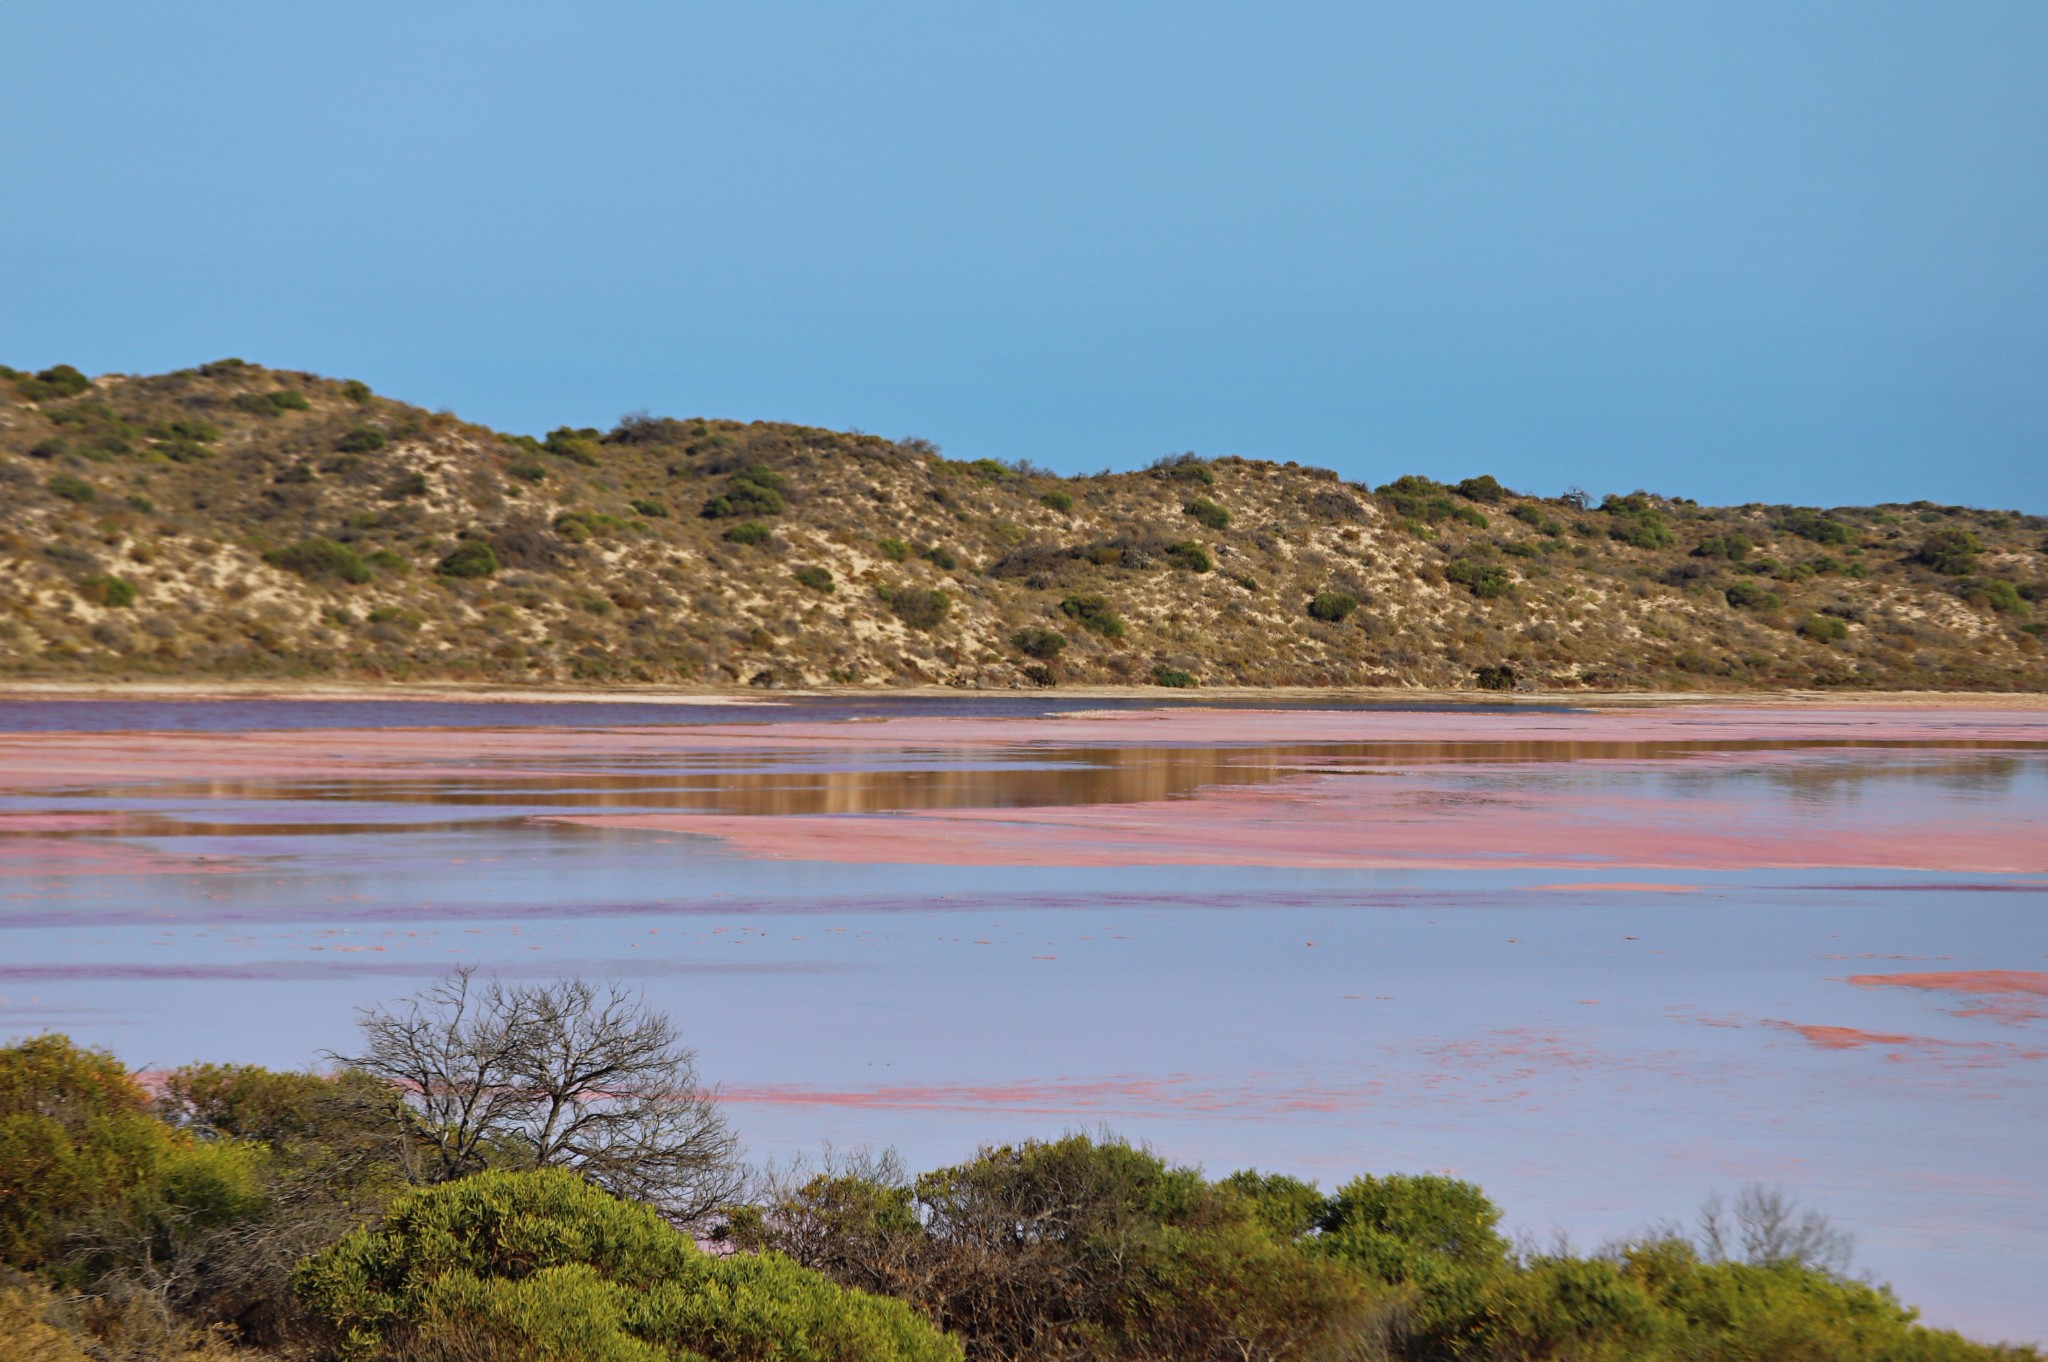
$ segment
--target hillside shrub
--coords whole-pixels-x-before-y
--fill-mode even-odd
[[[898,587],[889,592],[887,602],[897,617],[910,627],[927,632],[937,627],[951,611],[952,599],[944,590],[915,587]]]
[[[435,569],[440,576],[457,579],[478,579],[491,576],[499,570],[499,561],[491,545],[481,540],[465,540],[441,559]]]
[[[532,483],[540,483],[548,477],[547,467],[536,460],[524,459],[511,462],[507,467],[507,473],[511,476]]]
[[[361,380],[352,379],[344,382],[341,388],[342,395],[346,400],[360,405],[368,403],[374,395],[369,385]]]
[[[1452,491],[1458,495],[1472,501],[1490,504],[1500,503],[1509,495],[1508,490],[1491,475],[1481,475],[1464,479],[1453,486]]]
[[[1846,622],[1838,618],[1824,615],[1816,615],[1807,618],[1800,626],[1799,632],[1811,641],[1822,643],[1838,642],[1847,639],[1849,632]]]
[[[1738,531],[1705,537],[1695,548],[1692,556],[1702,558],[1718,558],[1733,562],[1740,562],[1747,558],[1753,547],[1751,540]]]
[[[303,394],[295,390],[282,388],[265,393],[248,393],[237,395],[230,403],[237,409],[250,414],[265,417],[275,417],[286,411],[302,411],[310,409],[311,403]]]
[[[96,489],[89,483],[72,475],[57,474],[46,481],[45,488],[53,495],[61,499],[81,504],[93,501],[96,496]]]
[[[374,575],[371,567],[353,548],[324,537],[306,538],[294,545],[272,550],[264,554],[264,562],[313,581],[340,581],[359,585],[370,581]]]
[[[794,569],[792,576],[801,585],[811,590],[828,595],[833,594],[836,589],[833,574],[824,566],[808,565]]]
[[[943,545],[930,545],[920,550],[920,555],[942,571],[951,572],[957,570],[962,562],[959,556],[953,549]]]
[[[1147,469],[1155,477],[1172,480],[1193,482],[1206,486],[1215,484],[1215,477],[1207,462],[1192,452],[1160,457]]]
[[[1194,541],[1181,541],[1168,545],[1164,552],[1165,556],[1177,566],[1195,573],[1206,573],[1212,570],[1213,562],[1205,547]]]
[[[1967,583],[1960,592],[1971,604],[1989,608],[2000,613],[2021,614],[2030,612],[2028,602],[2014,583],[2000,578]]]
[[[1481,689],[1499,691],[1511,691],[1515,689],[1518,678],[1514,667],[1508,662],[1477,667],[1474,673],[1476,685]]]
[[[1210,529],[1219,531],[1228,527],[1232,520],[1231,513],[1221,505],[1207,498],[1197,498],[1185,503],[1183,513]]]
[[[1195,679],[1189,672],[1163,664],[1155,666],[1152,675],[1153,684],[1169,688],[1192,688],[1197,684]]]
[[[1458,507],[1442,484],[1420,475],[1405,475],[1374,489],[1374,494],[1389,506],[1400,519],[1429,523],[1449,518],[1457,511]]]
[[[877,541],[877,549],[886,560],[899,563],[907,561],[911,552],[910,545],[904,541],[896,538],[885,537]]]
[[[1467,588],[1477,599],[1494,599],[1512,594],[1515,589],[1515,582],[1506,567],[1469,558],[1460,558],[1452,561],[1444,568],[1446,579]]]
[[[458,1358],[528,1358],[583,1362],[660,1362],[681,1356],[735,1362],[959,1362],[960,1349],[906,1305],[840,1287],[777,1253],[709,1255],[647,1207],[619,1200],[561,1169],[487,1173],[402,1196],[374,1223],[313,1257],[294,1276],[298,1292],[347,1355]]]
[[[430,488],[424,472],[413,471],[398,476],[380,488],[379,495],[383,500],[400,500],[428,495]]]
[[[1778,607],[1781,599],[1775,594],[1754,581],[1737,581],[1725,589],[1724,596],[1730,606],[1742,609],[1766,609]]]
[[[1488,517],[1475,506],[1454,506],[1450,513],[1450,519],[1466,524],[1474,528],[1485,529],[1490,523]]]
[[[1109,639],[1121,639],[1126,633],[1125,623],[1104,596],[1092,594],[1069,595],[1062,601],[1060,607],[1063,613],[1089,631]]]
[[[383,449],[389,442],[384,432],[371,427],[357,427],[346,434],[336,443],[336,450],[345,453],[368,453]]]
[[[550,431],[540,446],[549,454],[586,467],[600,467],[602,462],[599,453],[600,432],[593,428],[574,428],[563,426]]]
[[[1928,534],[1912,552],[1912,561],[1928,567],[1941,574],[1959,577],[1966,576],[1975,569],[1978,556],[1983,550],[1982,544],[1972,532],[1959,528],[1947,528]]]
[[[786,479],[765,465],[753,464],[732,475],[722,493],[706,501],[701,511],[702,517],[714,519],[747,516],[764,516],[781,514],[785,508]]]
[[[1633,514],[1619,514],[1609,529],[1609,537],[1639,549],[1657,549],[1670,546],[1675,540],[1658,511],[1647,509]]]
[[[1775,523],[1781,529],[1816,543],[1831,545],[1844,545],[1854,542],[1856,535],[1850,526],[1811,508],[1792,507],[1781,510],[1775,517]]]
[[[1307,612],[1312,618],[1329,623],[1339,623],[1347,618],[1358,608],[1359,602],[1355,596],[1341,591],[1327,590],[1318,593],[1308,602]]]
[[[14,386],[25,400],[38,403],[78,396],[91,387],[91,380],[75,367],[68,364],[59,364],[40,371],[31,376],[24,375],[13,378]]]
[[[1062,490],[1054,490],[1042,494],[1039,499],[1044,506],[1062,513],[1071,512],[1074,504],[1073,496]]]
[[[109,574],[98,574],[84,578],[80,583],[80,595],[85,599],[104,606],[119,608],[131,607],[135,602],[138,594],[134,585],[123,578]]]
[[[640,515],[654,519],[669,518],[670,512],[666,504],[657,500],[642,498],[637,498],[629,501],[630,508]]]
[[[754,546],[765,542],[771,537],[768,527],[757,521],[748,520],[732,526],[725,531],[721,537],[726,542],[744,546]]]
[[[49,460],[60,457],[68,451],[68,443],[60,437],[51,437],[37,442],[27,451],[30,458]]]
[[[1043,661],[1050,661],[1058,657],[1067,645],[1067,638],[1057,631],[1039,626],[1029,626],[1012,635],[1011,643],[1027,656]]]

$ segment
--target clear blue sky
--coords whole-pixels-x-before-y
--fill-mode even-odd
[[[151,372],[226,355],[368,380],[382,391],[514,430],[610,422],[627,410],[782,419],[936,439],[954,456],[1027,457],[1066,471],[1130,465],[1175,450],[1296,458],[1361,478],[1489,472],[1534,491],[1651,489],[1713,501],[1856,502],[1920,497],[2048,512],[2048,3],[1273,4],[513,3],[186,4],[13,0],[0,9],[0,361]]]

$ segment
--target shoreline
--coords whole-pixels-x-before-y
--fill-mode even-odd
[[[1200,708],[1204,700],[1229,701],[1234,707],[1262,700],[1299,708],[1320,701],[1345,704],[1513,706],[1606,709],[1706,707],[1772,708],[1977,709],[2048,711],[2048,692],[1804,690],[1732,691],[1599,691],[1493,692],[1412,688],[1207,687],[1186,691],[1150,686],[1075,686],[1041,690],[981,690],[941,686],[792,688],[764,691],[742,686],[512,686],[453,681],[388,682],[205,679],[96,681],[0,679],[0,702],[133,700],[215,702],[238,700],[317,702],[449,702],[479,704],[670,704],[771,707],[814,699],[972,699],[1029,697],[1113,700],[1150,699],[1175,708]]]

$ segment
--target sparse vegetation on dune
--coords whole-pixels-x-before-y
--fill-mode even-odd
[[[155,377],[90,377],[68,365],[0,371],[1,671],[54,678],[257,676],[997,688],[1070,683],[1143,685],[1170,671],[1213,685],[1473,687],[1482,668],[1522,689],[1735,689],[1795,686],[2012,690],[2048,689],[2040,602],[2048,595],[2048,518],[1940,505],[1709,508],[1648,493],[1528,497],[1483,474],[1448,484],[1409,473],[1368,486],[1287,462],[1177,454],[1134,472],[1062,479],[1027,464],[948,460],[929,442],[774,423],[629,416],[611,430],[559,427],[541,439],[503,434],[376,396],[366,386],[231,360]],[[1013,642],[1028,629],[1059,634],[1058,664]]]

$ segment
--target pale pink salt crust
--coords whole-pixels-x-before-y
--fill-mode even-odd
[[[1553,744],[1775,743],[1779,742],[2048,744],[2048,711],[1983,709],[1953,710],[1860,704],[1848,707],[1710,707],[1575,712],[1255,710],[1119,710],[1033,718],[913,718],[850,721],[572,729],[277,730],[234,733],[14,734],[0,736],[0,789],[106,786],[177,780],[236,781],[427,778],[479,765],[494,777],[553,775],[566,755],[592,761],[680,757],[693,753],[853,753],[905,748],[950,750],[1092,746],[1202,746],[1363,743],[1416,744],[1418,757],[1456,758],[1459,744],[1510,744],[1537,759]]]
[[[676,832],[722,838],[747,856],[848,863],[1079,866],[1192,865],[1342,869],[1632,868],[1674,870],[1849,868],[2025,873],[2048,869],[2048,845],[2037,824],[2018,813],[1978,811],[1968,823],[1920,818],[1871,819],[1854,807],[1831,806],[1797,819],[1771,803],[1706,799],[1663,800],[1618,794],[1496,789],[1470,794],[1430,787],[1426,781],[1307,775],[1256,787],[1210,787],[1186,799],[1014,809],[942,809],[855,815],[590,814],[554,816],[549,820],[600,828]]]
[[[1846,982],[1862,988],[1891,987],[1960,995],[1979,1000],[1953,1010],[1956,1016],[1987,1018],[2012,1024],[2048,1019],[2048,973],[2011,970],[1980,970],[1848,975]]]

